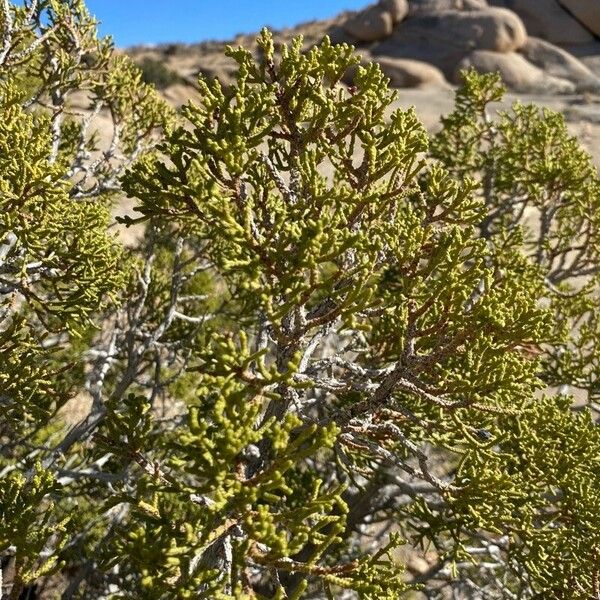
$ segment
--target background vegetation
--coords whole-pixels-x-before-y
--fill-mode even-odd
[[[179,74],[165,66],[163,63],[150,57],[143,57],[137,64],[142,74],[142,79],[145,83],[153,85],[160,90],[164,89],[174,84],[182,82]]]

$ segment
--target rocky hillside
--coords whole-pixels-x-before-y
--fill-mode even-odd
[[[600,93],[600,0],[381,0],[360,11],[342,13],[332,20],[311,22],[277,32],[278,41],[284,42],[299,34],[304,34],[306,46],[319,42],[326,33],[337,43],[346,42],[355,44],[366,62],[377,61],[396,87],[444,87],[457,82],[458,71],[471,65],[481,71],[499,71],[510,89],[518,93],[559,94]],[[155,81],[173,103],[179,104],[193,94],[198,73],[218,77],[225,85],[231,81],[234,64],[222,54],[227,44],[256,48],[253,34],[224,42],[208,42],[192,45],[171,44],[154,47],[138,47],[127,50],[143,68],[148,79]]]

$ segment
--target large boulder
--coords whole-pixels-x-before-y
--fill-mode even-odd
[[[571,93],[575,92],[575,86],[572,82],[546,74],[543,70],[531,63],[520,54],[516,53],[501,53],[484,50],[478,50],[465,57],[459,64],[453,79],[458,83],[460,70],[472,67],[478,71],[484,73],[499,72],[504,82],[511,90],[521,93]]]
[[[600,0],[559,0],[560,4],[566,8],[583,26],[595,35],[600,37]]]
[[[567,80],[575,84],[579,91],[600,91],[600,78],[596,75],[582,62],[564,50],[544,40],[530,36],[524,46],[520,49],[520,53],[530,62],[552,76]]]
[[[480,10],[489,6],[486,0],[462,0],[462,10]]]
[[[366,66],[373,62],[378,63],[384,74],[390,78],[390,86],[398,88],[425,88],[429,87],[448,88],[449,84],[443,73],[433,65],[422,61],[384,56],[374,56],[367,50],[363,48],[360,52],[360,66]],[[348,86],[353,84],[358,66],[352,66],[347,70],[342,79]]]
[[[389,13],[392,19],[393,25],[403,20],[407,15],[409,11],[408,0],[380,0],[379,7]]]
[[[390,78],[390,85],[397,88],[430,87],[438,87],[447,88],[449,85],[442,72],[434,66],[428,63],[416,60],[387,57],[379,57],[377,61],[385,75]]]
[[[487,0],[411,0],[409,6],[409,16],[417,16],[429,14],[434,14],[441,11],[452,10],[478,10],[488,7]]]
[[[350,17],[343,25],[345,31],[358,41],[363,42],[373,42],[387,37],[392,33],[393,27],[393,19],[389,12],[379,5],[372,5]]]
[[[373,45],[370,49],[373,54],[418,60],[430,63],[442,70],[448,79],[452,76],[459,61],[472,51],[480,49],[507,52],[513,51],[523,46],[527,38],[525,29],[518,16],[505,9],[488,7],[477,11],[446,10],[433,14],[409,17],[394,28],[392,35],[387,39]]]
[[[416,60],[434,65],[444,73],[447,78],[451,76],[457,63],[471,50],[467,47],[459,46],[450,46],[446,43],[431,36],[429,27],[422,27],[420,23],[421,19],[413,18],[408,18],[395,28],[390,37],[371,46],[370,50],[376,60],[387,57]]]
[[[561,7],[557,0],[489,0],[493,5],[507,8],[519,15],[525,25],[529,35],[542,38],[559,45],[585,44],[594,41],[591,33]],[[596,3],[596,0],[586,0],[589,4]]]
[[[466,48],[491,50],[501,52],[509,52],[517,50],[524,45],[527,38],[527,33],[523,24],[517,15],[508,10],[500,8],[488,8],[475,11],[467,11],[447,10],[420,17],[421,26],[429,30],[430,38],[444,41],[448,46],[462,46]]]

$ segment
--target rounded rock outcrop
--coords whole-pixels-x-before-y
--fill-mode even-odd
[[[370,6],[349,18],[343,25],[343,29],[359,42],[373,42],[387,37],[393,32],[393,21],[392,16],[389,11],[385,10],[380,4]]]
[[[441,42],[452,48],[460,47],[473,50],[491,50],[499,52],[509,52],[517,50],[525,44],[527,37],[527,32],[522,22],[516,14],[506,9],[494,7],[489,7],[476,11],[446,10],[409,19],[413,25],[428,31],[433,44]]]
[[[409,16],[417,16],[429,14],[434,14],[441,11],[452,10],[477,10],[486,8],[488,5],[486,0],[411,0],[409,6]]]
[[[544,40],[530,36],[525,44],[519,51],[526,59],[549,75],[570,81],[576,85],[578,91],[600,91],[600,78],[578,59],[563,49]]]
[[[397,88],[430,87],[441,87],[443,88],[450,87],[442,72],[437,68],[429,63],[421,61],[408,59],[387,57],[378,57],[377,62],[385,75],[390,78],[390,85]]]
[[[374,44],[369,50],[377,57],[385,56],[422,61],[432,64],[443,72],[447,78],[451,78],[458,63],[467,55],[475,50],[490,50],[498,52],[514,52],[524,45],[527,39],[526,31],[518,16],[505,9],[488,7],[480,10],[472,11],[446,10],[436,13],[410,17],[395,27],[391,36]]]
[[[593,41],[593,35],[574,18],[555,0],[489,0],[493,5],[504,7],[516,13],[522,20],[529,34],[546,40],[559,45],[573,45],[586,44]],[[588,0],[591,5],[596,0]]]
[[[458,84],[460,71],[472,67],[480,72],[487,73],[499,72],[504,82],[511,90],[521,93],[560,93],[565,94],[574,92],[576,88],[575,84],[565,79],[551,76],[530,62],[519,53],[501,53],[484,50],[479,50],[471,53],[460,62],[455,73],[454,79]]]
[[[407,15],[409,11],[409,6],[407,0],[380,0],[378,7],[386,11],[390,14],[393,24],[395,24],[403,20]]]

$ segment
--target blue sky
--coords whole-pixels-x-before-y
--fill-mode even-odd
[[[180,42],[191,43],[209,39],[230,39],[238,33],[249,33],[258,31],[264,25],[280,28],[294,25],[307,20],[331,17],[343,10],[353,10],[369,4],[368,0],[86,0],[88,8],[101,22],[100,33],[112,35],[118,47],[147,43]]]

